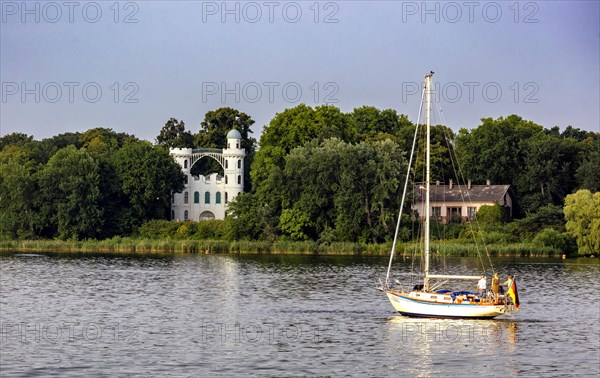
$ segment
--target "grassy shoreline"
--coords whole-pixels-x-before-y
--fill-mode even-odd
[[[391,244],[362,244],[341,242],[326,244],[319,244],[315,242],[279,241],[274,242],[258,241],[196,240],[164,239],[160,240],[132,238],[114,238],[102,240],[68,241],[58,240],[10,240],[0,241],[0,250],[43,252],[70,252],[133,253],[169,253],[246,254],[299,254],[384,256],[389,255]],[[489,245],[485,248],[470,244],[454,242],[432,243],[431,250],[434,255],[447,256],[475,256],[486,251],[493,257],[560,257],[563,253],[556,248],[540,246],[528,243],[495,244]],[[413,243],[398,245],[396,250],[399,256],[410,256],[418,250],[419,246]]]

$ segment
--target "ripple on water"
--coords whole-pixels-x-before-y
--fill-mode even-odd
[[[42,255],[17,253],[0,255],[0,312],[1,328],[0,363],[4,374],[18,376],[147,375],[274,376],[288,375],[417,376],[530,375],[541,376],[576,375],[598,376],[600,372],[600,310],[592,304],[600,299],[595,288],[599,274],[598,260],[561,261],[557,260],[495,260],[496,269],[502,274],[516,274],[523,308],[512,317],[486,321],[414,319],[396,315],[384,295],[375,289],[375,279],[384,273],[387,261],[380,259],[297,256],[233,256],[203,255],[171,256]],[[478,261],[460,258],[447,265],[448,273],[469,272]],[[408,277],[410,262],[397,262],[398,278]]]

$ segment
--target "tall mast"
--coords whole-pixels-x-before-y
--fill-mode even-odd
[[[425,189],[425,230],[424,253],[425,257],[424,266],[424,290],[429,291],[429,264],[430,242],[430,117],[431,95],[431,79],[434,72],[430,71],[425,77],[426,114],[426,166]]]

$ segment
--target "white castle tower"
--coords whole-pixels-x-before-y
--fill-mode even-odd
[[[173,194],[171,205],[171,220],[191,220],[224,219],[228,202],[244,191],[244,163],[245,151],[241,146],[241,133],[234,129],[227,134],[227,146],[221,150],[204,148],[197,149],[185,148],[171,148],[170,153],[176,161],[180,165],[185,176],[185,186],[182,192]],[[218,161],[224,170],[224,178],[215,173],[204,176],[191,176],[190,172],[193,165],[204,157],[212,158]]]

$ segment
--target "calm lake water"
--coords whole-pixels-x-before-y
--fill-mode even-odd
[[[600,270],[599,259],[559,260],[493,260],[503,279],[509,272],[517,275],[522,309],[513,316],[483,321],[414,319],[397,316],[384,294],[374,289],[376,278],[385,274],[386,258],[286,256],[179,255],[175,256],[40,255],[4,252],[0,256],[0,371],[2,376],[245,376],[516,376],[596,376],[600,375],[600,295],[598,289]],[[455,259],[434,262],[439,270],[445,263],[447,273],[468,272],[479,264],[477,259]],[[410,268],[410,260],[395,261],[396,277],[404,280]]]

